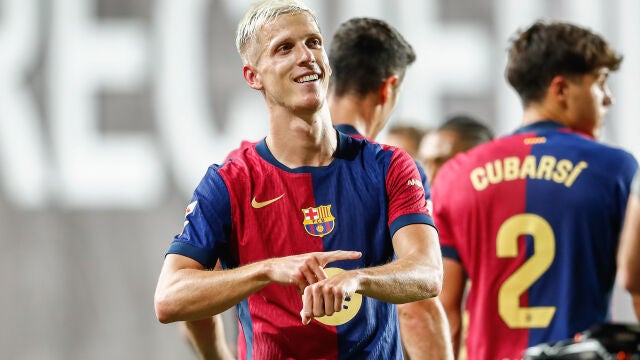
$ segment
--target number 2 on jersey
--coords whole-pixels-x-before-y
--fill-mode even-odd
[[[549,223],[543,218],[535,214],[526,213],[513,216],[506,220],[498,231],[496,248],[497,256],[501,258],[517,257],[518,253],[518,238],[522,235],[530,235],[533,239],[534,253],[526,262],[504,281],[499,291],[498,308],[500,316],[510,328],[543,328],[549,325],[557,309],[552,306],[528,307],[520,307],[520,297],[552,264],[555,254],[555,236]]]

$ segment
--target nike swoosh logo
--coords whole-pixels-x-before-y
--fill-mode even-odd
[[[254,196],[251,203],[252,207],[258,209],[264,207],[273,203],[281,199],[285,194],[283,192],[283,194],[273,199],[261,202],[256,201],[256,199]]]

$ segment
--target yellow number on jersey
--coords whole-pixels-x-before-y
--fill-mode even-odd
[[[498,231],[497,240],[497,254],[498,258],[516,257],[518,250],[518,238],[522,235],[529,235],[533,237],[534,254],[502,284],[499,291],[498,306],[500,316],[510,328],[540,328],[547,327],[555,314],[556,308],[552,306],[530,307],[520,307],[520,297],[551,265],[555,256],[555,236],[549,223],[543,218],[535,214],[527,214],[514,215],[505,221]]]
[[[326,325],[335,326],[345,324],[354,318],[360,309],[363,301],[362,294],[354,293],[351,297],[345,300],[342,310],[330,316],[324,316],[316,318],[316,320]],[[345,271],[345,270],[338,268],[325,268],[324,270],[329,277],[334,276]]]

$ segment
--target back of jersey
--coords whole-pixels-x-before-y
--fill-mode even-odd
[[[460,261],[471,281],[467,305],[470,316],[467,343],[468,359],[519,359],[526,348],[539,343],[566,339],[596,323],[607,320],[611,292],[615,276],[615,256],[630,184],[638,164],[631,155],[621,150],[606,146],[550,121],[543,121],[523,128],[514,134],[480,146],[451,160],[443,167],[433,188],[434,218],[439,231],[444,256]]]

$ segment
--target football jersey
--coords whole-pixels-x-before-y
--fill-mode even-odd
[[[430,211],[432,210],[431,197],[430,187],[427,181],[426,175],[422,166],[418,161],[414,161],[419,172],[421,179]],[[356,138],[362,139],[366,139],[363,135],[359,133],[357,129],[353,126],[348,124],[338,124],[333,127],[343,133]]]
[[[569,338],[595,324],[608,321],[610,300],[616,269],[616,251],[632,177],[637,168],[637,162],[629,153],[597,142],[591,138],[575,132],[553,121],[543,121],[521,128],[513,134],[479,146],[448,161],[440,171],[432,190],[434,205],[434,220],[438,228],[443,256],[460,262],[471,281],[471,285],[466,306],[470,316],[466,346],[469,359],[520,359],[525,348],[544,342],[552,342]]]
[[[339,261],[328,264],[325,270],[330,275],[343,271],[386,264],[393,259],[394,253],[391,238],[400,227],[416,223],[433,225],[417,170],[410,156],[403,151],[353,138],[338,132],[338,146],[332,162],[328,166],[289,168],[278,162],[270,152],[264,140],[256,144],[244,144],[224,164],[211,166],[196,189],[191,203],[188,207],[183,232],[175,238],[167,252],[189,256],[211,269],[219,258],[224,268],[232,268],[267,259],[317,251],[354,250],[363,252],[360,259]],[[394,305],[356,294],[346,299],[344,309],[330,317],[314,318],[309,325],[301,325],[302,298],[296,287],[270,284],[236,305],[240,324],[239,357],[249,359],[321,359],[372,358],[401,359],[403,355],[399,335],[397,315]]]

